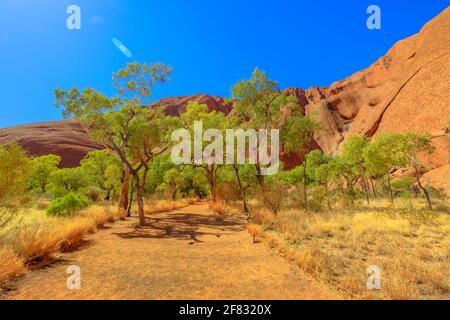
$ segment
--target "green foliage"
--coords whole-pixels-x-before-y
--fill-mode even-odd
[[[108,198],[120,188],[121,168],[120,160],[109,151],[107,150],[90,151],[80,163],[80,169],[83,175],[88,178],[88,185],[99,188],[104,198]]]
[[[288,108],[292,116],[301,114],[297,99],[293,96],[289,96],[282,93],[278,88],[278,84],[274,81],[268,78],[265,72],[255,69],[252,74],[251,78],[237,82],[232,89],[232,97],[235,102],[234,107],[236,112],[236,116],[241,120],[241,124],[244,124],[253,129],[265,129],[280,128],[283,123],[284,119],[282,112],[282,108]]]
[[[419,158],[420,153],[431,155],[435,151],[435,147],[431,143],[431,135],[426,133],[406,132],[400,136],[399,146],[398,151],[398,160],[403,166],[408,167],[417,168],[422,165]]]
[[[32,172],[30,180],[31,185],[34,189],[38,189],[42,193],[46,193],[50,175],[57,170],[61,160],[60,156],[50,154],[48,155],[37,157],[32,160]]]
[[[365,148],[369,145],[370,141],[367,137],[363,136],[352,136],[349,140],[345,145],[343,151],[343,157],[349,166],[353,166],[361,172],[365,170],[364,152]]]
[[[7,145],[0,145],[0,207],[12,207],[26,200],[27,192],[27,179],[28,181],[31,166],[31,162],[28,156],[23,149],[16,144],[9,144]]]
[[[383,211],[382,213],[392,218],[399,217],[409,220],[412,224],[419,225],[432,225],[436,224],[438,217],[439,219],[439,214],[433,211],[426,208],[415,208],[412,204],[412,202],[408,202],[410,203],[402,206],[395,207],[397,206],[390,206]]]
[[[363,157],[367,168],[370,175],[379,178],[387,174],[389,174],[392,169],[402,167],[402,162],[399,157],[400,153],[400,146],[402,135],[398,134],[386,134],[375,137],[375,140],[366,146],[363,151]]]
[[[147,105],[151,102],[150,99],[152,95],[152,90],[157,83],[169,82],[173,69],[172,67],[159,62],[150,64],[145,63],[141,64],[133,61],[113,75],[113,85],[118,89],[118,93],[128,101],[135,99],[139,102],[141,106]]]
[[[49,178],[51,192],[54,197],[60,197],[69,193],[77,192],[88,184],[87,181],[88,177],[85,176],[82,171],[79,167],[75,168],[68,168],[60,169],[56,171],[52,172]]]
[[[319,177],[323,179],[322,180],[326,179],[323,172],[319,172],[319,170],[322,166],[327,165],[332,158],[322,153],[324,152],[319,150],[315,150],[310,152],[307,156],[307,176],[310,183],[314,182],[319,183],[321,182],[318,175],[319,173],[323,174]],[[328,167],[324,167],[320,170],[322,171],[326,170],[328,173],[329,169]]]
[[[91,187],[88,187],[84,193],[84,194],[90,201],[94,202],[98,202],[102,199],[103,193],[103,192],[100,188],[93,186],[89,186]]]
[[[303,183],[304,179],[304,171],[305,171],[303,166],[298,166],[288,171],[286,171],[282,173],[282,177],[286,183],[293,185],[297,187]]]
[[[52,216],[63,217],[70,217],[74,215],[81,210],[89,205],[89,201],[88,201],[79,195],[74,193],[69,193],[52,201],[47,210],[47,213]]]
[[[163,182],[165,173],[175,167],[172,161],[169,152],[156,157],[149,164],[149,171],[145,187],[146,194],[153,194],[159,190],[165,189],[163,188],[159,188]]]
[[[416,180],[415,178],[409,177],[405,177],[396,180],[392,182],[392,188],[397,191],[404,191],[408,190],[415,184]]]
[[[299,155],[304,160],[309,153],[314,139],[314,135],[319,131],[320,131],[322,127],[321,123],[311,116],[298,116],[296,117],[289,117],[289,118],[285,127],[283,130],[283,138],[284,144],[286,151]]]

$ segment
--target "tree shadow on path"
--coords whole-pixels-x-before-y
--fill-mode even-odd
[[[171,213],[163,215],[147,218],[145,226],[134,225],[134,231],[114,233],[116,235],[125,239],[143,238],[150,239],[173,239],[191,241],[189,244],[199,243],[205,241],[198,239],[203,236],[215,236],[219,238],[226,235],[231,235],[243,229],[242,223],[236,219],[225,219],[215,216],[210,216],[202,214],[188,213]]]

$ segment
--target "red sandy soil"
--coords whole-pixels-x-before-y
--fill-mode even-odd
[[[138,227],[136,217],[109,225],[106,229],[87,237],[84,245],[75,252],[60,255],[57,262],[45,268],[31,272],[16,282],[15,288],[3,298],[10,299],[125,299],[278,299],[340,299],[339,295],[305,274],[262,243],[253,244],[251,237],[244,228],[245,222],[240,218],[221,218],[211,213],[206,204],[198,204],[168,213],[158,214],[148,217],[146,227]],[[78,265],[81,269],[81,290],[69,290],[66,286],[68,265]]]

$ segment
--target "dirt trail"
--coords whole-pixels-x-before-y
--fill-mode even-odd
[[[206,204],[198,204],[173,212],[149,216],[147,226],[138,228],[136,218],[131,218],[126,221],[110,224],[107,229],[88,236],[85,245],[75,252],[61,255],[59,261],[46,268],[29,273],[16,283],[16,288],[7,295],[6,299],[219,299],[332,299],[339,298],[336,294],[303,273],[263,244],[252,244],[251,238],[244,228],[244,222],[239,219],[221,219],[211,214]],[[81,290],[67,290],[66,283],[68,276],[66,272],[69,265],[78,265],[81,269]]]

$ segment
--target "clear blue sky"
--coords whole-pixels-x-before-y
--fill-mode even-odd
[[[87,0],[0,0],[0,127],[26,123],[60,119],[60,112],[54,107],[53,88],[93,87],[109,95],[114,95],[111,85],[111,73],[131,61],[152,62],[161,61],[174,66],[173,81],[156,89],[154,98],[199,93],[228,96],[233,83],[248,76],[255,67],[263,69],[283,87],[302,87],[328,85],[370,65],[397,41],[418,32],[422,25],[450,5],[450,0],[262,0]],[[371,31],[366,28],[366,9],[371,4],[380,5],[382,12],[382,29]],[[81,6],[82,22],[81,30],[67,30],[66,25],[66,9],[71,3]],[[132,51],[133,59],[126,58],[111,42],[116,37]]]

